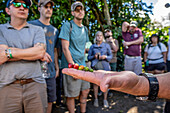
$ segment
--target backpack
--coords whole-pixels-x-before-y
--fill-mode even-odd
[[[71,34],[73,27],[72,29],[72,24],[69,20],[70,26],[70,30],[69,35],[71,39]],[[87,27],[85,26],[84,27],[87,34],[88,32]]]
[[[61,59],[62,53],[61,38],[60,40],[59,38],[59,42],[58,40],[60,46],[59,47],[59,56],[58,54],[59,59]],[[73,27],[72,28],[72,24],[69,20],[70,25],[70,29],[69,36],[71,39],[71,34]],[[87,34],[88,32],[87,27],[85,26],[84,27]],[[59,32],[59,34],[60,34],[60,33]]]
[[[163,56],[161,57],[156,59],[149,59],[148,57],[148,60],[152,60],[152,61],[161,59],[162,58],[163,58]],[[162,52],[160,43],[157,44],[161,52]],[[148,46],[148,51],[151,46],[151,42]]]
[[[161,50],[161,46],[159,42],[158,44],[157,44],[160,50]],[[148,47],[148,51],[151,46],[151,43],[149,43]]]

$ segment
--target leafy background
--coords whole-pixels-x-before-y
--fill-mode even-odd
[[[143,30],[142,31],[144,36],[144,42],[142,45],[142,55],[143,57],[143,52],[146,45],[149,41],[149,37],[154,33],[156,33],[161,37],[161,41],[167,45],[168,39],[168,27],[163,28],[161,24],[157,22],[155,22],[151,23],[151,18],[150,20],[149,14],[153,14],[152,11],[153,7],[151,3],[149,6],[148,6],[140,0],[78,0],[80,1],[84,4],[85,8],[86,15],[83,21],[83,24],[89,29],[89,33],[90,41],[92,41],[93,43],[94,35],[98,30],[103,31],[104,31],[104,29],[108,28],[112,29],[114,39],[115,37],[119,42],[120,47],[118,53],[118,61],[117,70],[120,71],[124,70],[123,63],[124,56],[123,53],[122,41],[121,28],[121,24],[125,21],[129,22],[133,20],[137,21],[138,23],[138,27]],[[59,29],[65,21],[73,19],[70,8],[72,3],[76,1],[74,0],[54,0],[55,4],[52,17],[51,22],[52,25]],[[7,0],[0,0],[0,24],[6,23],[6,22],[10,20],[9,16],[6,14],[5,9]],[[38,0],[33,0],[33,4],[29,11],[29,14],[28,21],[31,20],[38,19],[39,17],[39,13],[37,8]]]

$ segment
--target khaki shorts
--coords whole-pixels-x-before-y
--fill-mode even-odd
[[[63,74],[63,81],[64,95],[67,97],[75,97],[79,96],[81,90],[82,91],[90,88],[90,83],[89,82],[78,79],[75,79],[71,76]]]
[[[125,66],[125,71],[131,71],[138,75],[141,73],[142,73],[142,65],[141,56],[132,57],[134,56],[131,57],[127,55],[125,57],[124,63],[125,62],[124,68]]]
[[[0,89],[0,113],[35,113],[46,113],[47,107],[47,97],[46,88],[46,84],[41,84],[36,82],[32,82],[24,85],[23,86],[19,84],[12,84],[5,86],[4,87]]]

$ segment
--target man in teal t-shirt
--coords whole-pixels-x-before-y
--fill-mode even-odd
[[[84,65],[85,67],[85,43],[89,41],[88,32],[84,25],[82,25],[82,21],[85,15],[84,8],[83,4],[80,2],[74,2],[71,6],[71,13],[74,17],[74,19],[69,22],[64,23],[61,29],[61,31],[59,37],[61,39],[63,54],[61,60],[62,69],[63,68],[68,68],[68,63],[73,63],[71,64],[77,63],[80,65]],[[76,79],[72,77],[67,75],[63,75],[63,81],[64,93],[67,99],[67,101],[66,101],[68,109],[70,113],[74,113],[75,103],[75,97],[79,96],[80,94],[80,108],[82,113],[86,112],[86,102],[89,91],[90,86],[89,82],[84,81],[82,80]],[[71,30],[70,31],[70,26],[73,29]]]

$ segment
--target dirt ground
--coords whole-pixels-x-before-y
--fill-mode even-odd
[[[165,103],[164,99],[159,99],[155,102],[145,101],[141,101],[136,99],[135,96],[130,95],[128,98],[124,98],[125,94],[120,92],[114,91],[110,91],[114,94],[113,95],[112,97],[108,97],[109,107],[107,109],[103,107],[103,95],[101,96],[99,96],[99,107],[97,107],[97,108],[93,106],[94,97],[93,95],[93,91],[91,90],[88,97],[87,108],[87,113],[163,113],[163,111]],[[68,113],[67,109],[62,109],[64,108],[56,107],[54,104],[53,107],[53,112],[51,113]],[[80,107],[78,101],[76,101],[76,113],[80,113]]]

